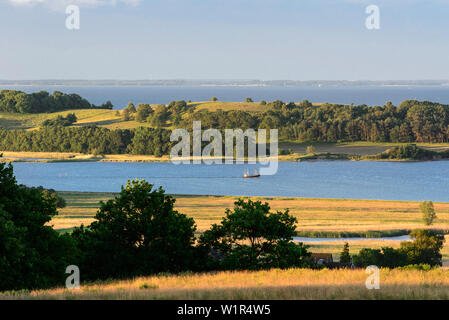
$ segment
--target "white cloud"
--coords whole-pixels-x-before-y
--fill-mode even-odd
[[[24,6],[43,5],[55,10],[60,10],[65,8],[69,5],[76,5],[82,7],[96,7],[108,5],[110,6],[114,6],[118,4],[123,4],[137,6],[143,0],[6,0],[11,4],[17,6]]]

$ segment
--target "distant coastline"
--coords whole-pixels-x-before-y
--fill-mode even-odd
[[[240,87],[291,86],[315,86],[319,87],[328,86],[449,86],[449,80],[385,80],[381,81],[359,80],[301,80],[222,80],[207,79],[201,80],[177,79],[171,80],[0,80],[0,86],[86,86],[187,86],[233,86]]]

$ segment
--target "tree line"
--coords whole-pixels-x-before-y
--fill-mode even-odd
[[[279,129],[279,139],[304,142],[332,142],[355,141],[386,142],[449,142],[449,105],[445,105],[426,101],[405,100],[398,107],[389,102],[383,106],[349,105],[331,104],[327,103],[315,106],[306,100],[298,104],[292,102],[287,103],[277,100],[267,104],[269,109],[263,112],[248,112],[240,110],[225,111],[219,110],[212,112],[205,110],[188,114],[180,123],[181,127],[188,127],[195,120],[201,120],[203,128],[256,128]]]
[[[356,141],[409,143],[414,142],[449,142],[449,105],[425,101],[407,100],[396,106],[389,102],[382,106],[328,104],[314,105],[306,100],[299,103],[291,102],[287,103],[277,100],[270,102],[261,101],[260,104],[266,106],[267,110],[262,112],[249,112],[242,110],[236,110],[224,111],[219,109],[215,111],[201,110],[195,112],[195,107],[182,100],[171,102],[167,105],[151,106],[147,104],[139,104],[137,108],[131,103],[122,112],[123,119],[149,123],[155,127],[163,127],[170,123],[175,127],[191,129],[193,121],[201,121],[203,128],[229,129],[239,128],[244,129],[253,128],[278,129],[280,139],[284,140],[304,142],[333,142]],[[250,97],[246,101],[253,101]]]
[[[111,109],[113,108],[112,102],[108,101],[100,106],[95,106],[88,101],[77,94],[66,94],[59,91],[55,91],[50,95],[46,90],[28,94],[24,92],[15,90],[0,90],[0,112],[19,113],[42,113],[55,112],[74,109],[88,109],[92,108]]]
[[[442,260],[441,250],[445,241],[444,234],[435,232],[436,231],[425,229],[417,229],[410,232],[410,238],[414,241],[405,241],[401,242],[400,247],[396,249],[389,247],[384,247],[380,249],[362,248],[358,254],[352,257],[353,262],[356,267],[366,267],[372,265],[380,267],[395,268],[413,265],[427,265],[431,266],[440,265]]]
[[[161,156],[169,153],[171,145],[169,130],[140,127],[134,130],[111,130],[95,126],[72,127],[60,126],[43,126],[38,130],[29,131],[23,130],[10,130],[0,129],[0,150],[8,151],[51,152],[69,152],[89,154],[123,154],[127,153],[131,154],[152,155]]]
[[[319,142],[366,141],[375,142],[398,142],[402,143],[425,142],[449,142],[449,106],[430,102],[421,102],[409,100],[403,102],[397,107],[390,103],[377,107],[329,104],[315,106],[306,100],[299,104],[287,103],[277,100],[267,104],[268,111],[260,112],[248,112],[240,110],[225,111],[221,110],[213,111],[203,110],[195,111],[195,107],[183,101],[172,101],[168,106],[151,106],[147,104],[139,104],[137,108],[131,103],[120,113],[124,119],[150,123],[154,128],[141,127],[129,130],[110,130],[94,126],[80,127],[66,127],[76,121],[76,116],[72,115],[43,122],[41,129],[32,131],[0,129],[0,150],[11,151],[72,152],[107,154],[120,154],[124,153],[154,155],[158,156],[168,154],[172,145],[169,140],[171,131],[163,128],[168,125],[191,130],[193,121],[200,121],[203,129],[213,128],[220,129],[278,129],[280,141]],[[383,154],[382,158],[398,158],[413,156],[410,158],[446,157],[446,154],[433,155],[408,146],[407,150],[399,149],[393,153]]]

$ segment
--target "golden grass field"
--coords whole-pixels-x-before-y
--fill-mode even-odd
[[[0,294],[0,299],[143,299],[163,299],[208,300],[217,299],[248,300],[254,299],[267,300],[329,299],[449,299],[449,268],[437,268],[429,271],[407,270],[396,270],[380,269],[380,289],[368,290],[365,285],[368,276],[364,270],[338,269],[328,270],[296,269],[259,271],[221,272],[197,274],[165,275],[137,278],[128,280],[100,282],[81,285],[81,289],[69,291],[63,288],[25,292],[6,293]]]
[[[330,231],[355,231],[412,229],[424,227],[418,202],[371,200],[351,200],[327,199],[251,197],[251,199],[268,202],[273,210],[282,210],[288,208],[291,214],[295,216],[299,222],[297,230]],[[176,205],[177,210],[194,218],[201,232],[209,228],[211,224],[219,222],[223,216],[226,208],[232,208],[234,202],[239,198],[232,196],[188,196],[176,195]],[[100,200],[106,200],[114,197],[114,193],[76,192],[59,192],[67,201],[67,207],[60,210],[60,214],[52,222],[56,229],[67,228],[78,225],[85,220],[75,220],[80,218],[85,219],[91,219],[95,214]],[[431,227],[445,229],[449,227],[449,203],[433,203],[439,219]]]
[[[297,230],[320,231],[351,231],[358,232],[372,230],[396,230],[424,228],[419,209],[419,202],[387,201],[371,200],[344,200],[324,199],[251,197],[251,199],[269,203],[273,211],[278,210],[290,209],[290,213],[298,219]],[[59,192],[67,200],[67,207],[60,210],[59,215],[53,218],[51,225],[58,230],[66,230],[82,224],[87,225],[91,223],[98,208],[100,200],[105,201],[114,197],[115,193],[65,192]],[[178,211],[194,218],[199,233],[204,232],[214,223],[219,223],[224,215],[226,208],[231,208],[238,197],[226,196],[187,196],[177,195],[175,206]],[[384,246],[399,247],[400,242],[374,239],[358,241],[350,240],[350,254],[356,254],[362,247],[379,248]],[[308,243],[311,252],[332,253],[337,260],[344,244],[343,240],[334,242]],[[431,228],[447,229],[449,225],[449,203],[434,203],[438,219]],[[449,266],[449,239],[448,237],[442,252],[444,264]]]

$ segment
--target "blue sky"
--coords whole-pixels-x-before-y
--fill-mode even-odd
[[[449,79],[449,0],[225,0],[0,0],[0,79],[253,79],[330,80]],[[64,7],[70,3],[80,4],[81,28],[75,32],[66,29]],[[372,3],[380,7],[380,30],[366,30],[365,25],[365,8]]]

